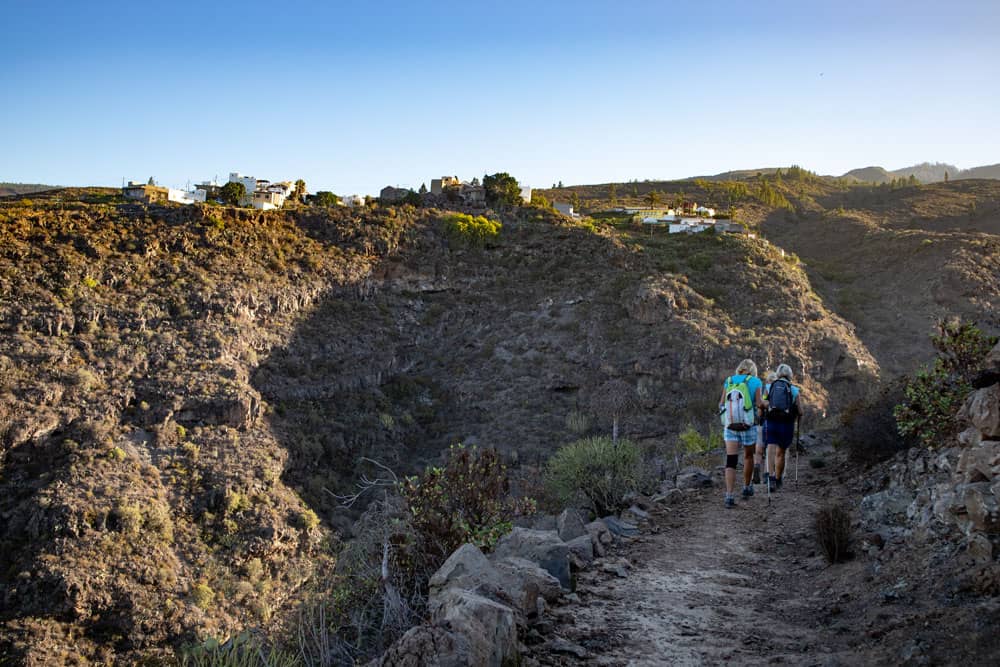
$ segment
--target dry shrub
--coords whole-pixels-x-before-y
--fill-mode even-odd
[[[816,538],[828,562],[833,563],[841,562],[847,559],[850,554],[850,548],[852,533],[850,513],[841,504],[829,504],[817,511],[814,520]]]
[[[903,382],[897,381],[873,391],[871,396],[848,405],[841,414],[841,427],[835,442],[836,446],[846,448],[850,459],[856,463],[871,465],[889,459],[895,454],[912,446],[912,439],[900,435],[893,409],[905,399]]]

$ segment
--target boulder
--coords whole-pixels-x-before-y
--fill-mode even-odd
[[[977,563],[983,564],[993,561],[994,547],[989,537],[981,533],[973,533],[969,538],[967,544],[967,551],[970,557]]]
[[[963,480],[968,483],[991,481],[1000,471],[1000,442],[994,441],[983,441],[974,446],[963,449],[956,466],[956,472],[963,476]]]
[[[519,587],[526,590],[535,590],[539,596],[549,603],[554,603],[564,594],[558,579],[535,563],[527,559],[516,557],[507,557],[496,561],[494,565],[502,583],[507,588],[515,588]]]
[[[566,509],[561,513],[557,519],[556,526],[559,537],[566,542],[588,534],[585,525],[583,518],[578,510],[572,509]]]
[[[635,505],[633,505],[622,513],[623,518],[632,522],[637,522],[649,520],[649,513]]]
[[[713,481],[711,475],[707,472],[701,469],[693,468],[688,468],[678,474],[675,479],[676,488],[681,489],[688,489],[709,488],[713,486]]]
[[[510,608],[469,591],[451,587],[433,599],[430,604],[430,613],[433,623],[440,625],[466,640],[468,648],[468,665],[489,665],[495,667],[517,664],[519,655],[515,615]]]
[[[991,534],[1000,534],[1000,503],[994,495],[988,483],[981,482],[977,483],[964,485],[962,498],[967,512],[974,528],[980,531]]]
[[[639,534],[638,526],[634,524],[625,521],[614,516],[609,516],[602,519],[607,528],[613,535],[621,537],[631,537]]]
[[[959,418],[964,420],[980,431],[985,439],[1000,439],[1000,384],[996,384],[989,387],[972,391],[959,413]]]
[[[464,667],[471,664],[470,643],[466,638],[440,625],[420,625],[410,629],[379,658],[369,663],[367,667]]]
[[[431,578],[429,584],[429,592],[432,597],[452,587],[488,594],[501,588],[499,574],[479,548],[471,544],[465,544],[457,549],[434,574]]]
[[[914,500],[914,496],[901,487],[888,490],[866,496],[862,500],[860,509],[863,520],[870,526],[874,526],[898,523],[901,519],[905,518],[909,506]]]
[[[520,557],[536,563],[559,580],[561,586],[567,590],[571,590],[571,579],[569,563],[569,549],[555,532],[534,530],[525,528],[515,527],[512,532],[505,536],[497,543],[494,552],[497,558]]]
[[[989,368],[1000,369],[1000,343],[999,341],[988,354],[985,360],[985,366]]]
[[[577,569],[585,569],[591,565],[594,559],[594,550],[592,541],[590,535],[583,535],[567,542],[567,546],[569,547],[571,564]]]
[[[613,542],[613,536],[605,523],[601,520],[597,520],[586,524],[585,528],[591,540],[594,552],[596,556],[601,557],[605,555],[607,547]]]

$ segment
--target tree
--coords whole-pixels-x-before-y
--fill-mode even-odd
[[[946,170],[944,173],[944,182],[948,182],[949,180],[949,172]]]
[[[575,212],[579,213],[580,209],[580,199],[578,193],[573,192],[570,199],[572,205]]]
[[[557,185],[556,187],[561,188],[565,187],[564,186],[562,181],[560,180]]]
[[[646,196],[646,200],[650,208],[655,208],[661,201],[661,196],[659,192],[655,190],[649,192]]]
[[[425,183],[422,183],[422,184],[419,189],[419,194],[422,195],[427,194],[428,190]]]
[[[299,202],[303,201],[306,194],[306,185],[303,179],[299,179],[295,181],[294,188],[293,197]]]
[[[499,172],[492,175],[485,175],[483,181],[483,185],[487,202],[491,204],[508,205],[518,205],[521,201],[521,190],[517,180],[509,174],[505,172]]]
[[[333,193],[328,191],[317,191],[313,197],[312,203],[317,206],[328,207],[332,207],[338,205],[340,202],[340,198]]]
[[[473,177],[473,178],[470,184],[473,186],[480,186],[481,184],[478,178],[479,177]]]
[[[608,190],[609,203],[613,207],[617,205],[617,190],[616,185],[613,183],[609,185]]]
[[[246,195],[246,188],[241,182],[227,182],[220,190],[220,199],[225,203],[232,206],[239,206]]]

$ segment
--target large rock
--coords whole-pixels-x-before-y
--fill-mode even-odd
[[[614,535],[620,537],[633,537],[639,534],[638,526],[623,520],[615,516],[611,515],[602,519],[610,532]]]
[[[898,523],[906,517],[907,511],[914,498],[912,494],[901,488],[895,488],[866,496],[862,500],[860,509],[863,520],[871,527]]]
[[[455,587],[488,595],[501,588],[499,574],[479,548],[471,544],[465,544],[455,551],[430,579],[429,586],[430,597],[433,597],[448,588]]]
[[[465,667],[471,664],[471,656],[470,643],[467,638],[440,625],[421,625],[410,629],[379,658],[369,663],[367,667]]]
[[[586,524],[585,528],[590,536],[595,556],[602,557],[605,555],[607,547],[611,545],[614,539],[612,534],[605,523],[601,520],[597,520]]]
[[[959,418],[966,420],[974,427],[980,431],[985,439],[1000,439],[1000,383],[992,386],[974,391],[968,397],[959,414]]]
[[[559,580],[561,586],[567,590],[571,590],[572,583],[569,562],[569,549],[555,532],[535,530],[515,527],[511,533],[501,539],[493,550],[497,558],[520,557],[536,563]]]
[[[561,513],[557,519],[557,531],[559,536],[563,541],[568,542],[574,539],[587,534],[584,521],[579,511],[574,509],[566,509]]]
[[[553,603],[561,597],[563,592],[560,582],[551,574],[536,563],[523,558],[515,557],[507,557],[496,561],[494,565],[499,575],[502,585],[508,589],[522,589],[526,591],[534,591],[547,602]]]
[[[1000,441],[983,441],[974,446],[963,449],[956,467],[956,472],[963,475],[964,481],[968,483],[991,481],[1000,471]]]
[[[964,485],[963,500],[966,510],[974,528],[985,533],[1000,534],[1000,504],[990,488],[990,484],[985,482]]]
[[[485,665],[500,667],[517,664],[519,655],[515,615],[510,608],[469,591],[451,587],[430,601],[431,620],[468,641],[468,665]]]
[[[702,469],[693,468],[689,468],[677,474],[675,481],[676,488],[681,489],[687,489],[708,488],[713,486],[713,481],[711,475]]]
[[[567,542],[567,546],[569,547],[571,564],[578,570],[587,568],[594,561],[594,550],[592,541],[590,535],[583,535]]]

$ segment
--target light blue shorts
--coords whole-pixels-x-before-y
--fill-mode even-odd
[[[724,429],[724,439],[726,442],[733,441],[737,442],[740,446],[745,447],[757,444],[757,432],[758,426],[753,426],[745,431],[733,431],[728,428]]]

